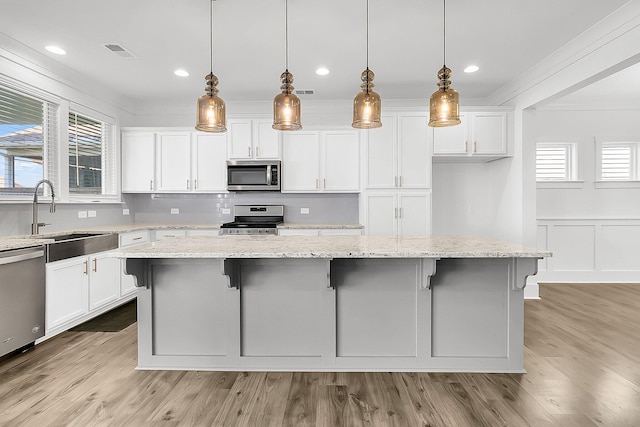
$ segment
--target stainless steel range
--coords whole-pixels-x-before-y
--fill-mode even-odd
[[[277,225],[283,222],[284,218],[284,205],[236,205],[234,208],[234,221],[222,224],[220,234],[225,235],[273,235],[277,234]]]

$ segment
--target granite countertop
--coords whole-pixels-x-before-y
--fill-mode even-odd
[[[30,235],[4,236],[0,236],[0,251],[40,246],[53,242],[52,238],[60,235],[74,233],[123,233],[147,230],[167,230],[180,229],[189,230],[216,229],[220,229],[220,224],[177,224],[140,223],[136,224],[123,224],[80,228],[69,230],[53,232],[46,232],[39,234],[37,238]],[[362,224],[352,223],[285,223],[278,226],[280,228],[303,229],[356,229],[363,228]]]
[[[209,236],[179,237],[113,251],[112,255],[121,258],[424,258],[496,258],[529,257],[537,258],[551,256],[549,251],[523,247],[523,245],[473,236],[434,236],[406,236],[402,237],[380,236]]]

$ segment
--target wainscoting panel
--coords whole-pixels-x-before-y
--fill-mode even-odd
[[[595,219],[547,218],[537,220],[537,247],[549,250],[553,253],[552,257],[540,262],[538,274],[529,282],[534,285],[541,282],[612,283],[640,283],[640,231],[640,219]]]

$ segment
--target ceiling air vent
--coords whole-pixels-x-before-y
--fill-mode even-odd
[[[312,95],[314,94],[314,90],[310,89],[305,89],[307,90],[295,90],[296,95]]]
[[[105,43],[104,46],[105,47],[112,52],[119,56],[127,58],[132,58],[136,56],[130,51],[121,45],[120,44],[112,43]]]

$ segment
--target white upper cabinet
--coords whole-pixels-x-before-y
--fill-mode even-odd
[[[181,193],[186,192],[226,192],[227,133],[204,133],[188,131],[155,132],[151,130],[147,132],[125,129],[122,134],[122,148],[123,192],[142,192],[146,193],[161,192]]]
[[[122,192],[150,192],[155,190],[155,132],[123,132],[121,140],[122,148]]]
[[[193,190],[197,192],[226,192],[227,181],[226,174],[227,144],[227,133],[196,133],[193,141],[192,164]]]
[[[280,133],[272,128],[272,123],[270,120],[232,119],[227,121],[227,127],[229,135],[229,140],[228,159],[280,159]]]
[[[299,131],[283,133],[282,186],[282,192],[359,192],[360,158],[359,132],[354,130],[339,130],[337,131]]]
[[[158,164],[158,175],[159,179],[157,191],[189,191],[191,188],[191,132],[171,132],[169,133],[158,133],[157,138]]]
[[[506,110],[496,112],[469,112],[461,113],[461,125],[433,129],[434,160],[447,161],[488,161],[508,156],[509,114]]]
[[[382,128],[367,130],[368,141],[365,145],[366,159],[365,185],[366,189],[425,189],[431,187],[431,158],[432,134],[427,126],[428,117],[426,113],[389,113],[382,116]]]

